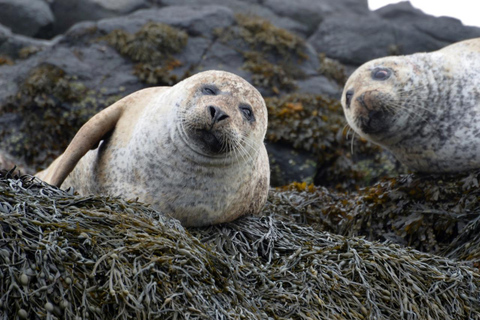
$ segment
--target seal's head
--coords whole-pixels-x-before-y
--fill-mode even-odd
[[[480,96],[479,92],[480,76],[480,39],[471,39],[448,46],[440,50],[428,53],[416,53],[411,55],[380,58],[366,63],[358,68],[350,77],[346,84],[341,100],[346,118],[352,129],[361,136],[390,150],[397,158],[411,169],[420,172],[453,172],[480,168],[480,157],[478,143],[480,116]]]
[[[181,88],[182,96],[183,101],[179,101],[176,105],[177,109],[176,129],[186,146],[196,153],[199,158],[205,157],[210,158],[235,158],[251,156],[256,153],[265,136],[267,125],[267,110],[262,96],[255,88],[242,78],[230,73],[222,71],[209,71],[200,73],[185,80],[172,88],[173,93],[177,86]],[[234,157],[229,156],[234,153]]]
[[[347,121],[352,128],[363,137],[383,145],[389,145],[395,142],[399,137],[398,133],[402,131],[407,124],[414,110],[408,110],[405,105],[409,103],[408,95],[414,87],[415,63],[406,63],[405,57],[389,57],[371,61],[363,65],[354,72],[348,80],[345,86],[341,101]]]

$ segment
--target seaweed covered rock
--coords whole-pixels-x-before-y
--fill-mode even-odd
[[[120,29],[111,32],[103,38],[120,53],[137,63],[134,68],[134,74],[142,81],[150,85],[172,85],[179,81],[177,77],[169,72],[181,65],[180,61],[173,58],[173,55],[182,51],[186,45],[188,36],[184,31],[171,27],[165,24],[148,22],[133,35]]]
[[[350,141],[347,136],[348,132],[344,129],[346,124],[341,106],[337,100],[322,96],[302,94],[292,94],[278,97],[266,98],[266,102],[269,114],[269,125],[266,138],[268,142],[267,146],[270,153],[272,166],[272,185],[277,186],[286,185],[294,181],[306,182],[335,188],[339,190],[354,190],[371,184],[382,177],[395,176],[404,171],[403,167],[386,152],[379,147],[362,139],[356,139],[352,136]],[[281,146],[290,146],[286,150],[291,156],[284,156],[285,152],[278,151]],[[294,151],[298,155],[291,155]]]
[[[69,75],[63,70],[53,65],[43,64],[33,69],[19,86],[18,93],[14,96],[9,97],[6,103],[0,106],[0,116],[13,120],[5,124],[0,131],[0,136],[5,143],[6,150],[21,161],[25,161],[29,165],[44,164],[50,161],[64,150],[75,133],[86,120],[102,108],[114,102],[118,97],[105,98],[102,93],[88,88],[78,78]]]
[[[346,236],[365,236],[370,240],[386,240],[423,251],[451,257],[478,261],[480,244],[477,234],[478,228],[480,193],[479,185],[480,171],[456,175],[421,175],[409,174],[383,180],[372,186],[361,189],[356,193],[336,193],[323,188],[317,188],[312,185],[295,183],[280,190],[273,191],[270,196],[270,202],[276,205],[270,208],[276,213],[281,214],[286,211],[286,219],[308,224],[320,229]]]
[[[0,175],[0,264],[5,271],[0,274],[0,315],[4,318],[18,317],[31,319],[50,318],[126,319],[133,318],[185,319],[189,318],[246,319],[287,318],[299,319],[424,318],[445,319],[472,318],[480,312],[480,274],[467,264],[391,245],[372,242],[359,238],[338,236],[286,221],[281,221],[269,213],[264,217],[246,217],[229,224],[186,231],[175,221],[137,203],[103,197],[80,197],[38,182],[27,176],[19,177],[3,171]]]
[[[319,73],[319,61],[315,52],[301,37],[275,26],[270,22],[257,17],[238,14],[236,18],[236,24],[228,28],[218,30],[219,41],[222,45],[235,51],[243,56],[243,64],[242,68],[250,73],[252,82],[265,96],[277,95],[283,92],[290,92],[297,88],[296,83],[297,81]]]

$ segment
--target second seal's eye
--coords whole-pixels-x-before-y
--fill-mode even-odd
[[[381,80],[379,81],[387,80],[391,75],[391,70],[386,68],[375,68],[372,72],[372,78],[375,80]]]
[[[247,121],[251,122],[255,121],[255,117],[251,106],[247,104],[241,104],[239,107],[240,111],[242,112],[243,116]]]
[[[212,85],[205,85],[207,86],[203,86],[201,90],[203,94],[208,95],[217,95],[219,90],[216,86]]]

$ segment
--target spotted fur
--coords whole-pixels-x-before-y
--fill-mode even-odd
[[[390,150],[402,162],[412,170],[420,172],[454,172],[480,168],[480,38],[457,43],[431,53],[418,53],[410,55],[386,57],[370,61],[363,65],[354,72],[346,83],[342,99],[345,116],[350,126],[361,136]],[[391,75],[385,80],[375,79],[375,74],[380,78],[386,75],[377,72],[384,69],[392,71]]]

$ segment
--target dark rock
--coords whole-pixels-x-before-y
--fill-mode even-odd
[[[236,13],[260,17],[269,21],[277,27],[285,29],[300,34],[305,35],[309,32],[307,26],[301,21],[296,21],[290,18],[290,16],[279,16],[272,10],[265,5],[261,5],[261,1],[251,0],[162,0],[158,5],[167,6],[181,5],[196,6],[202,6],[215,4],[227,7]]]
[[[439,41],[451,43],[472,38],[480,37],[480,28],[474,27],[464,26],[460,20],[449,17],[435,17],[424,13],[420,10],[413,7],[409,1],[405,1],[385,6],[375,11],[379,16],[400,26],[410,26],[417,30],[420,34],[425,34]]]
[[[361,14],[369,13],[367,0],[348,0],[344,1],[332,0],[325,1],[305,0],[298,0],[294,1],[286,0],[266,0],[263,5],[270,9],[281,17],[287,17],[299,22],[306,26],[309,34],[313,33],[320,22],[330,15],[340,12],[347,12]]]
[[[317,157],[310,152],[304,150],[291,148],[291,145],[280,143],[272,143],[268,142],[266,146],[268,153],[270,162],[271,176],[270,182],[273,187],[285,186],[291,183],[300,181],[309,183],[313,183],[317,170]]]
[[[234,21],[233,12],[226,7],[212,5],[208,6],[172,6],[159,9],[154,9],[140,10],[132,14],[122,17],[100,20],[97,25],[100,32],[108,33],[116,29],[122,29],[128,32],[133,33],[149,21],[160,22],[175,27],[180,28],[187,31],[189,35],[210,37],[215,29],[230,26]]]
[[[324,76],[314,76],[303,80],[298,80],[297,83],[298,88],[298,92],[302,93],[320,95],[324,95],[338,99],[340,98],[343,88],[342,86],[331,80],[330,80]]]
[[[0,26],[0,56],[7,56],[14,59],[18,58],[21,54],[21,50],[31,48],[29,49],[38,51],[53,44],[53,42],[42,40],[35,39],[20,35],[15,34],[11,32],[11,30],[1,25]]]
[[[401,26],[388,21],[373,13],[362,15],[348,14],[329,16],[320,24],[317,30],[308,40],[318,52],[323,52],[329,57],[337,59],[343,63],[355,65],[360,65],[370,60],[385,56],[397,54],[408,54],[420,51],[429,51],[436,50],[448,44],[448,42],[440,41],[426,34],[420,32],[413,27],[408,25]]]
[[[54,21],[54,17],[49,7],[45,1],[41,0],[0,0],[0,23],[12,30],[12,32],[28,36],[47,38],[50,34],[51,27]]]
[[[459,20],[445,17],[439,18],[424,14],[420,10],[413,8],[409,2],[403,2],[396,4],[390,5],[373,12],[360,15],[349,12],[326,17],[317,30],[308,40],[313,45],[317,51],[326,53],[328,57],[337,59],[344,63],[358,66],[372,59],[390,55],[411,54],[417,52],[427,52],[437,50],[451,43],[470,38],[480,37],[480,28],[463,26]]]
[[[56,20],[53,29],[53,34],[60,34],[64,32],[76,23],[83,21],[95,21],[107,18],[124,15],[132,12],[141,8],[146,8],[149,4],[144,0],[70,0],[54,0],[51,7]]]

